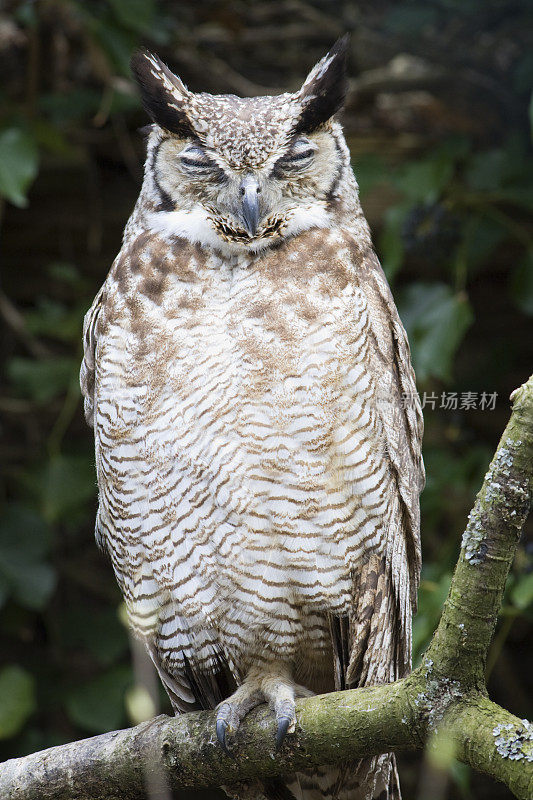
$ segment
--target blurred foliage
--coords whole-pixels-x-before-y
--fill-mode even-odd
[[[327,2],[257,4],[213,2],[175,4],[150,0],[12,2],[0,15],[0,97],[0,201],[3,210],[4,270],[0,309],[5,331],[0,352],[7,380],[0,392],[4,473],[0,527],[0,738],[5,758],[138,721],[130,706],[152,707],[137,686],[112,569],[97,552],[92,535],[96,505],[92,436],[83,421],[78,382],[83,316],[120,245],[120,234],[138,189],[143,150],[134,130],[144,119],[127,72],[132,49],[146,43],[176,67],[192,88],[241,93],[257,87],[294,87],[339,34],[352,29],[352,89],[344,119],[364,208],[409,336],[420,392],[438,399],[425,408],[427,485],[422,500],[424,563],[414,635],[414,657],[417,662],[436,625],[448,589],[466,518],[508,414],[508,394],[530,373],[533,303],[533,158],[531,150],[533,59],[527,34],[532,14],[529,4],[480,0],[339,4],[334,14]],[[526,716],[532,653],[525,650],[533,619],[533,553],[526,536],[518,551],[488,666],[493,697],[521,716]],[[450,798],[509,797],[449,758]],[[450,392],[498,393],[495,411],[447,406],[442,398]],[[414,796],[418,779],[410,761],[402,767],[406,796]]]
[[[0,135],[0,194],[16,205],[23,207],[27,204],[26,192],[38,173],[38,149],[34,138],[21,128],[11,127],[3,129]]]
[[[9,738],[17,734],[35,709],[34,682],[33,676],[25,670],[16,665],[11,665],[3,667],[0,673],[0,694],[2,701],[0,708],[0,739]]]

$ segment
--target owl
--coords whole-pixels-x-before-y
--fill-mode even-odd
[[[372,245],[342,129],[335,116],[344,102],[347,40],[343,39],[315,66],[298,92],[250,98],[193,93],[153,53],[135,53],[131,66],[151,121],[142,191],[125,229],[122,247],[85,320],[81,380],[87,419],[94,429],[99,498],[95,537],[110,557],[135,634],[142,639],[176,710],[217,709],[214,730],[221,746],[239,755],[234,733],[252,708],[267,703],[277,723],[273,749],[296,729],[295,699],[306,695],[394,681],[410,669],[411,625],[420,572],[419,495],[424,480],[421,453],[422,420],[406,336]],[[227,789],[240,797],[360,800],[400,797],[394,755],[387,754],[274,782]]]

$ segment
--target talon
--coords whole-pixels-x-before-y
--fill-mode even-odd
[[[288,731],[291,725],[294,721],[292,717],[283,716],[283,717],[278,718],[278,724],[275,742],[276,742],[276,751],[279,751],[282,745]]]
[[[228,723],[223,719],[218,719],[216,722],[216,733],[218,741],[227,755],[231,755],[227,745],[226,740],[226,732],[228,727]]]

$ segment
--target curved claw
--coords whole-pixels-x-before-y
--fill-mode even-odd
[[[278,723],[275,741],[276,745],[276,751],[280,750],[289,728],[294,721],[292,717],[283,716],[278,718]]]
[[[226,737],[226,732],[228,727],[228,723],[222,719],[218,719],[216,722],[216,734],[218,741],[227,755],[230,755],[230,752],[227,746]]]

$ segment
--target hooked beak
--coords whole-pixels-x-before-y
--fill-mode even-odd
[[[258,196],[261,190],[257,179],[252,175],[248,175],[243,178],[240,185],[241,205],[241,218],[246,230],[250,237],[254,237],[257,231],[259,220],[259,200]]]

